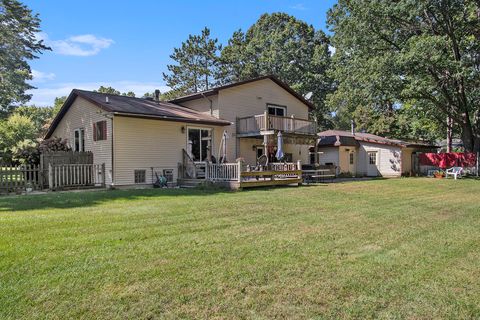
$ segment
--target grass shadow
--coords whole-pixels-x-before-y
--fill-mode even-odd
[[[0,197],[0,212],[37,210],[46,209],[65,209],[83,207],[88,207],[102,204],[109,201],[122,200],[129,200],[164,197],[174,197],[179,196],[187,198],[201,196],[207,196],[225,193],[231,193],[234,192],[226,189],[214,188],[210,189],[206,188],[193,188],[189,189],[173,188],[171,189],[135,189],[113,190],[94,190],[74,191],[50,192],[46,194],[34,195],[20,195]]]

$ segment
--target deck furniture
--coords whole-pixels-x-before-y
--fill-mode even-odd
[[[331,173],[331,169],[317,169],[313,170],[303,170],[303,174],[304,180],[307,184],[317,182],[322,182],[326,180],[327,179],[331,179],[335,178],[335,175]]]
[[[459,177],[461,178],[462,172],[463,172],[463,168],[461,167],[454,167],[447,169],[445,172],[445,178],[448,178],[449,175],[453,176],[455,180]]]

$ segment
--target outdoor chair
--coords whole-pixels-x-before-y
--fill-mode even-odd
[[[461,178],[461,175],[463,171],[463,168],[461,167],[454,167],[447,169],[445,172],[445,178],[448,178],[449,175],[453,176],[455,180],[459,177]]]

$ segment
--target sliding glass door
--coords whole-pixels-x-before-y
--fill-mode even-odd
[[[210,136],[211,129],[199,128],[188,128],[188,134],[187,149],[192,157],[194,161],[205,161],[207,158],[208,149],[209,141],[211,138],[211,134]]]

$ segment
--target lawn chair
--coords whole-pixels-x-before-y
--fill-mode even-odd
[[[455,180],[459,177],[461,178],[462,172],[463,172],[463,168],[461,167],[453,167],[451,168],[446,170],[445,173],[445,178],[448,178],[449,175],[453,176]]]

